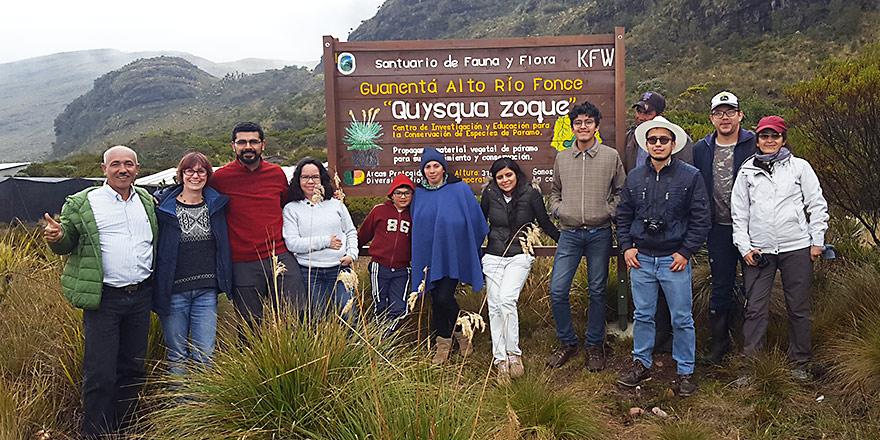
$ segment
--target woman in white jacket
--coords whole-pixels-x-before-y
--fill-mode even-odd
[[[788,357],[795,365],[791,373],[798,378],[808,377],[805,367],[811,358],[810,290],[813,262],[822,254],[828,218],[827,206],[817,176],[808,162],[791,154],[787,146],[787,129],[785,121],[780,116],[768,116],[760,120],[757,129],[758,152],[743,163],[733,188],[731,206],[733,225],[733,240],[744,259],[744,280],[748,299],[743,327],[745,355],[752,356],[763,348],[769,316],[769,300],[777,269],[781,272],[785,301],[789,319],[789,340]]]

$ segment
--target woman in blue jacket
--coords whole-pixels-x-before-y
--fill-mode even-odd
[[[433,148],[424,148],[421,160],[421,171],[423,178],[416,190],[411,209],[412,225],[412,268],[413,286],[418,287],[424,279],[426,292],[430,292],[432,300],[432,329],[436,337],[436,352],[432,362],[439,365],[446,362],[452,348],[453,333],[458,341],[461,356],[467,356],[471,350],[471,341],[458,330],[456,324],[460,309],[455,297],[455,291],[459,282],[470,284],[474,291],[482,290],[483,277],[480,259],[480,248],[488,232],[488,225],[474,194],[468,186],[448,170],[448,165],[442,154]]]
[[[215,345],[217,314],[217,296],[219,291],[231,293],[231,261],[225,214],[227,197],[206,186],[212,174],[212,168],[207,158],[199,152],[190,152],[181,159],[177,171],[178,185],[164,192],[156,211],[159,224],[159,236],[157,248],[156,282],[152,307],[161,320],[167,352],[170,373],[179,377],[186,373],[186,363],[209,365]]]

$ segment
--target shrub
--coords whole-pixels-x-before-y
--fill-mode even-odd
[[[458,403],[473,399],[472,389],[466,386],[450,387],[453,372],[434,369],[421,362],[422,356],[411,350],[394,348],[391,340],[380,341],[381,332],[363,320],[358,330],[346,329],[336,318],[317,323],[301,323],[297,320],[268,317],[256,331],[243,328],[244,344],[222,345],[216,354],[213,368],[193,372],[179,391],[164,396],[165,401],[151,416],[148,438],[210,438],[214,439],[269,438],[353,439],[360,438],[403,439],[446,439],[469,438],[474,430],[475,410],[473,405]],[[225,335],[227,341],[236,339],[234,335]]]
[[[870,304],[856,309],[852,315],[853,328],[838,331],[837,337],[828,342],[827,357],[831,364],[830,372],[833,379],[840,384],[845,391],[851,395],[863,398],[863,400],[876,402],[880,395],[880,308],[875,304]]]
[[[880,223],[880,175],[874,171],[880,167],[880,121],[875,116],[877,104],[880,99],[880,44],[876,43],[865,47],[859,55],[849,59],[840,59],[827,62],[815,78],[799,83],[785,91],[796,110],[793,120],[810,144],[806,151],[806,156],[814,167],[830,200],[864,225],[876,244],[880,244],[880,238],[876,232]]]
[[[518,380],[510,386],[497,389],[490,395],[489,410],[497,425],[495,438],[501,438],[503,433],[509,438],[531,439],[548,438],[561,440],[566,439],[602,439],[605,428],[598,418],[596,410],[573,394],[564,390],[553,389],[546,380],[538,377],[529,376]]]

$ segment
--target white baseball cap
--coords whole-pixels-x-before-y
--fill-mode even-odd
[[[710,111],[712,111],[719,106],[724,105],[729,105],[735,109],[739,109],[738,98],[733,94],[727,91],[722,91],[713,97],[711,101],[711,106]]]

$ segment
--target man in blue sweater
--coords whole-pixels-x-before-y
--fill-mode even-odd
[[[754,133],[740,128],[744,115],[739,106],[738,97],[724,90],[712,98],[709,117],[716,130],[694,145],[694,165],[700,170],[710,197],[712,224],[707,243],[709,253],[712,285],[710,304],[710,331],[711,341],[708,361],[713,364],[720,363],[731,348],[731,334],[739,309],[734,293],[737,268],[740,256],[732,240],[733,231],[730,204],[734,181],[743,162],[756,151],[756,141]]]

